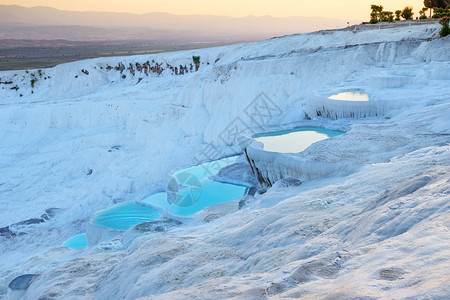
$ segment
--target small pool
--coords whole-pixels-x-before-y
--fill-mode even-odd
[[[219,170],[236,162],[236,159],[240,156],[230,156],[232,157],[227,157],[213,161],[204,163],[190,167],[185,168],[178,171],[173,174],[174,177],[177,177],[179,174],[186,173],[193,175],[199,180],[218,174]]]
[[[342,134],[344,132],[315,127],[302,127],[296,129],[271,133],[258,134],[253,138],[257,141],[263,143],[264,147],[263,149],[270,152],[289,153],[297,153],[303,151],[312,144],[319,141]]]
[[[72,249],[76,249],[84,247],[88,247],[87,237],[85,233],[81,234],[78,234],[70,238],[63,243],[63,246],[68,247]]]
[[[332,100],[351,101],[369,101],[369,95],[366,93],[359,91],[355,91],[351,92],[344,92],[328,97],[328,98]]]
[[[97,225],[109,228],[114,230],[123,231],[128,229],[138,224],[145,222],[154,221],[160,219],[162,215],[161,211],[153,207],[145,205],[135,202],[127,202],[125,203],[119,204],[111,208],[104,210],[96,212],[92,218],[92,222]]]

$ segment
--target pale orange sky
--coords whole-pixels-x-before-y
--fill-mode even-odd
[[[76,0],[0,0],[0,4],[14,4],[28,7],[39,6],[50,6],[58,9],[78,11],[100,11],[137,13],[156,12],[164,12],[183,15],[192,14],[223,15],[237,17],[252,15],[257,16],[270,15],[278,17],[297,16],[319,16],[349,20],[369,20],[370,4],[382,4],[386,10],[394,11],[410,5],[414,7],[415,16],[418,16],[418,12],[423,6],[423,0],[389,0],[383,1],[361,0],[250,0],[227,0],[223,1],[209,0]]]

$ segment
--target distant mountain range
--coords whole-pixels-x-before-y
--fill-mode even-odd
[[[264,39],[276,36],[313,31],[321,29],[344,27],[348,25],[346,21],[336,19],[300,17],[278,18],[269,16],[257,17],[250,16],[241,18],[201,15],[175,15],[164,13],[149,13],[141,14],[98,12],[83,12],[65,11],[47,7],[39,7],[27,8],[14,5],[0,5],[0,39],[30,39],[34,40],[57,39],[80,41],[107,40],[135,40],[139,39],[152,40],[170,39],[180,41],[203,42],[244,41]]]

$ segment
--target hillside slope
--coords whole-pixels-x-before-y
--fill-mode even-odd
[[[0,72],[0,167],[0,205],[2,212],[0,227],[10,227],[14,237],[0,236],[0,295],[6,295],[9,282],[17,276],[29,273],[40,274],[31,284],[24,297],[28,299],[133,299],[141,297],[152,299],[225,299],[261,299],[273,297],[336,298],[425,297],[444,298],[450,294],[449,174],[450,170],[450,38],[438,39],[439,24],[429,24],[386,29],[361,27],[288,36],[250,44],[152,55],[94,59],[65,64],[50,69]],[[70,236],[83,232],[93,212],[124,201],[139,200],[152,192],[164,189],[171,170],[234,153],[239,150],[237,138],[224,138],[232,124],[245,134],[304,126],[318,126],[347,131],[338,137],[311,145],[304,154],[312,160],[327,159],[338,162],[345,159],[352,167],[345,173],[303,182],[300,187],[284,187],[276,184],[263,195],[257,195],[241,210],[206,223],[202,214],[167,232],[147,234],[130,241],[117,239],[89,249],[72,250],[59,246]],[[334,120],[319,117],[309,121],[305,110],[308,100],[342,91],[363,89],[374,99],[390,103],[384,117]],[[280,111],[261,121],[248,111],[263,94]],[[41,216],[49,209],[55,212],[50,219],[38,224],[9,226]],[[212,144],[219,151],[205,155]],[[192,56],[200,56],[198,71]]]

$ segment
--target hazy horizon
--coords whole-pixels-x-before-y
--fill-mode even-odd
[[[42,6],[30,8],[16,5],[0,5],[0,70],[49,67],[64,62],[102,56],[133,55],[226,45],[244,42],[258,41],[278,36],[315,31],[323,29],[335,29],[347,26],[347,22],[339,19],[302,17],[281,18],[273,17],[253,17],[239,18],[224,16],[196,15],[177,15],[165,13],[148,13],[139,15],[135,14],[114,12],[82,12],[62,10]]]
[[[382,1],[360,0],[345,0],[341,1],[325,0],[318,2],[313,2],[290,0],[280,0],[276,2],[268,0],[230,0],[226,2],[213,2],[206,0],[155,0],[150,2],[145,0],[113,1],[102,0],[92,1],[85,0],[75,1],[38,0],[0,0],[0,5],[17,5],[25,7],[49,7],[61,10],[84,12],[106,12],[131,13],[141,15],[149,13],[164,13],[183,16],[192,15],[199,16],[204,15],[221,17],[222,16],[237,18],[248,17],[259,17],[268,16],[280,18],[291,17],[317,17],[334,18],[347,21],[357,20],[363,21],[369,18],[371,4],[379,4],[384,6],[386,10],[393,11],[408,6],[413,6],[416,16],[423,5],[423,0],[398,0]]]
[[[0,33],[0,39],[29,39],[33,40],[42,39],[93,40],[108,40],[153,39],[166,38],[170,35],[174,38],[196,42],[213,41],[248,41],[259,40],[282,35],[309,32],[324,29],[335,29],[347,26],[347,22],[336,18],[312,17],[274,17],[270,16],[258,17],[245,17],[241,18],[225,16],[197,15],[177,15],[166,13],[154,13],[137,14],[113,12],[83,12],[62,10],[42,6],[30,8],[14,5],[0,5],[0,23],[3,29]],[[352,25],[360,22],[351,20]]]
[[[284,16],[277,11],[278,8],[289,8],[292,13],[298,10],[298,0],[295,5],[281,5],[292,1],[283,0],[277,3],[261,1],[259,6],[248,7],[254,0],[244,0],[233,15],[226,9],[214,11],[197,4],[202,0],[188,0],[179,5],[174,4],[180,0],[172,0],[158,6],[157,0],[151,8],[144,6],[142,1],[129,0],[125,11],[119,11],[118,1],[98,1],[91,3],[87,1],[65,1],[61,3],[52,1],[8,1],[0,0],[0,69],[16,69],[54,66],[59,63],[101,56],[129,55],[172,51],[226,45],[245,42],[253,42],[286,35],[341,28],[367,21],[370,10],[370,4],[360,4],[365,1],[344,1],[338,4],[321,2],[324,7],[320,12],[309,4],[302,5],[301,12],[310,16]],[[387,5],[385,9],[401,8],[407,1],[398,1],[397,7]],[[364,17],[358,20],[355,9],[364,11]],[[232,0],[227,9],[235,7]],[[344,14],[356,16],[346,19]],[[330,9],[334,9],[333,14],[326,13]],[[216,2],[218,9],[223,4]],[[256,16],[262,12],[264,16]],[[94,11],[100,8],[104,11]]]

